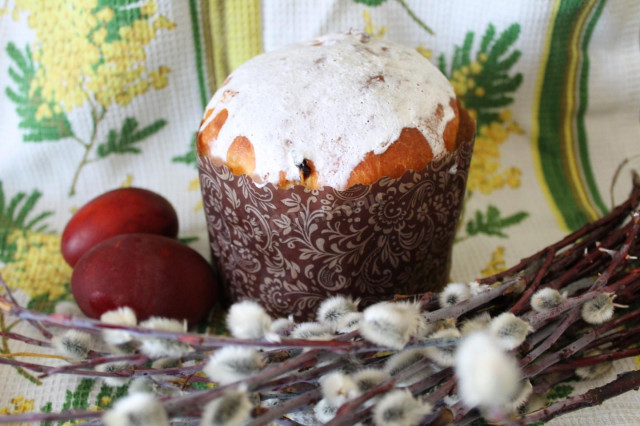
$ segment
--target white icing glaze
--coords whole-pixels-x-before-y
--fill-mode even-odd
[[[309,42],[292,45],[282,49],[254,57],[233,72],[229,81],[216,92],[206,109],[214,111],[203,124],[202,130],[222,109],[227,109],[229,115],[209,153],[212,157],[226,161],[228,148],[237,136],[246,136],[254,147],[256,166],[254,178],[257,184],[278,183],[280,171],[285,171],[287,180],[300,181],[298,165],[305,159],[311,160],[316,167],[319,184],[344,189],[352,171],[370,151],[380,155],[398,138],[403,128],[418,128],[430,143],[435,158],[445,152],[443,134],[446,124],[455,116],[449,102],[455,95],[448,81],[437,68],[415,50],[392,42],[367,37],[361,33],[350,32],[346,34],[330,34]],[[439,105],[443,108],[442,119],[438,121],[433,117]]]

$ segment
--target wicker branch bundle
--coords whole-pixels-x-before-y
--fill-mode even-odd
[[[359,422],[407,424],[468,424],[483,417],[490,421],[523,424],[545,421],[568,412],[596,404],[640,386],[640,370],[620,374],[606,385],[545,405],[532,395],[541,395],[563,382],[606,375],[613,360],[640,355],[640,264],[636,259],[640,252],[640,178],[634,174],[631,196],[605,216],[527,258],[506,271],[469,283],[451,283],[439,294],[403,295],[360,311],[356,301],[341,297],[329,299],[320,308],[317,322],[296,324],[289,319],[270,319],[258,305],[246,302],[232,306],[226,320],[233,337],[186,332],[179,323],[158,319],[141,323],[119,320],[127,312],[115,312],[112,321],[96,321],[79,316],[36,313],[19,305],[0,275],[4,293],[0,298],[0,311],[31,323],[40,337],[2,332],[3,338],[60,351],[67,359],[56,366],[0,358],[0,363],[20,367],[46,378],[58,374],[97,377],[113,382],[129,381],[129,393],[108,412],[84,411],[0,415],[0,423],[77,420],[110,424],[145,421],[157,424],[296,424],[303,419],[335,425],[351,425]]]

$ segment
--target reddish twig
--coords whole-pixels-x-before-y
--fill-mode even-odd
[[[395,383],[395,379],[390,379],[365,392],[359,396],[343,404],[338,410],[335,417],[326,426],[343,426],[352,425],[364,420],[369,416],[372,406],[358,411],[358,408],[362,407],[364,403],[375,397],[385,393],[393,388]]]
[[[637,390],[640,385],[640,370],[635,370],[618,375],[615,380],[603,386],[592,389],[581,395],[569,397],[546,408],[524,416],[521,420],[522,424],[530,424],[540,422],[544,422],[560,415],[568,413],[584,407],[594,407],[611,398],[622,394],[632,390]]]
[[[17,333],[0,331],[0,337],[23,342],[32,345],[42,347],[51,348],[52,344],[49,342],[36,339],[25,336]]]
[[[506,277],[513,275],[522,270],[531,263],[544,257],[545,252],[549,249],[553,249],[557,252],[584,237],[592,232],[597,230],[612,223],[621,223],[627,214],[633,210],[640,203],[640,178],[634,171],[631,192],[627,200],[615,208],[608,214],[599,219],[586,224],[581,228],[566,236],[559,241],[546,248],[541,250],[533,255],[521,260],[518,264],[506,270],[494,275],[477,280],[481,283],[491,283],[502,280]]]
[[[535,279],[527,288],[518,301],[511,307],[510,312],[516,315],[520,314],[524,308],[528,306],[530,298],[537,289],[550,268],[555,257],[555,248],[550,248],[547,254],[544,262],[536,275]]]
[[[640,354],[640,348],[632,348],[630,349],[616,351],[609,353],[567,361],[566,363],[557,364],[545,370],[545,371],[550,373],[559,371],[574,370],[580,367],[590,366],[601,363],[608,362],[631,357],[636,356]]]
[[[6,294],[9,299],[15,306],[19,305],[17,301],[14,297],[8,285],[0,272],[0,284],[3,288]],[[26,320],[43,335],[42,336],[50,340],[53,336],[50,332],[40,325],[38,322],[30,320]]]
[[[629,255],[639,251],[640,214],[634,213],[630,222],[621,226],[627,215],[640,202],[640,178],[636,177],[630,198],[604,218],[588,225],[522,261],[505,272],[479,281],[497,283],[467,301],[439,309],[436,294],[401,296],[397,300],[419,300],[428,324],[447,319],[466,319],[485,311],[493,316],[509,310],[527,321],[535,330],[513,354],[522,357],[523,377],[531,377],[535,392],[546,392],[549,388],[572,378],[574,368],[636,355],[640,352],[635,346],[639,332],[640,269],[631,269]],[[159,386],[177,386],[189,394],[159,397],[172,421],[179,417],[178,424],[195,424],[204,405],[233,388],[241,387],[250,392],[260,392],[265,399],[279,398],[282,402],[269,410],[258,406],[253,412],[255,425],[277,420],[288,413],[307,408],[322,396],[316,380],[324,374],[341,369],[349,370],[370,366],[377,367],[388,359],[387,348],[367,342],[356,332],[326,340],[303,340],[284,337],[278,342],[261,339],[239,339],[190,333],[177,333],[107,324],[88,319],[56,314],[50,315],[37,313],[19,306],[6,287],[7,296],[0,296],[0,309],[41,328],[45,325],[82,330],[98,336],[105,330],[123,330],[138,339],[154,338],[173,339],[190,345],[194,351],[181,360],[199,360],[196,364],[165,369],[155,369],[142,366],[149,359],[141,355],[119,356],[92,352],[87,361],[52,367],[0,357],[0,363],[17,366],[48,376],[54,374],[118,378],[166,376],[152,381]],[[209,382],[208,378],[196,376],[209,352],[227,345],[246,346],[266,350],[267,366],[247,379],[203,391],[194,390],[188,386],[190,381]],[[369,419],[372,408],[367,402],[420,373],[433,361],[426,358],[402,370],[386,382],[343,405],[338,411],[333,424],[351,424]],[[453,368],[445,368],[408,386],[408,390],[438,407],[443,407],[445,397],[456,389],[457,380]],[[601,293],[616,293],[616,301],[633,307],[622,314],[616,311],[612,320],[594,328],[580,319],[581,306]],[[570,298],[547,312],[532,312],[529,300],[538,288],[551,287],[567,293]],[[454,417],[457,422],[468,423],[479,417],[478,411],[471,411],[460,402],[450,408],[441,409],[429,417],[428,421]],[[72,419],[97,419],[100,414],[92,412],[74,412],[72,417],[44,413],[45,417],[11,417],[11,421],[48,421]],[[633,385],[633,380],[623,374],[596,396],[602,400],[614,396]],[[456,345],[456,338],[424,339],[414,337],[405,348]],[[553,405],[540,418],[548,419],[580,406],[582,399],[568,399],[563,406]],[[116,373],[95,372],[93,367],[115,361],[129,362],[132,368]],[[48,342],[13,333],[5,333],[0,336],[43,347],[50,346]],[[607,353],[591,356],[584,356],[594,347]]]
[[[541,359],[537,362],[529,365],[523,369],[523,377],[529,377],[535,375],[555,364],[561,360],[572,356],[592,342],[599,336],[606,332],[630,321],[636,318],[640,317],[640,310],[636,310],[625,315],[621,316],[602,325],[560,350],[550,354]],[[578,312],[573,310],[572,315]]]
[[[319,400],[322,395],[320,389],[314,389],[299,396],[270,409],[253,419],[247,426],[261,426],[270,424],[270,422],[287,414],[294,412]]]
[[[63,422],[69,420],[96,419],[100,418],[103,413],[98,411],[90,411],[70,410],[59,413],[25,413],[6,415],[0,415],[0,424],[5,423],[10,423],[14,424],[18,423],[55,422]]]

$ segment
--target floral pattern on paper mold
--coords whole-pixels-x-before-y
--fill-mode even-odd
[[[473,141],[467,141],[456,151],[431,162],[420,172],[409,171],[399,179],[383,178],[369,186],[357,185],[343,192],[327,186],[311,192],[300,186],[281,191],[270,184],[259,188],[249,177],[233,175],[224,165],[216,166],[206,157],[199,157],[200,178],[212,250],[231,300],[256,299],[276,315],[292,315],[309,318],[323,299],[332,294],[348,294],[361,298],[363,305],[390,298],[399,293],[410,294],[437,288],[447,281],[450,263],[450,250],[463,197]]]

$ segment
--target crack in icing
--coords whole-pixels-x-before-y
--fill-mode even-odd
[[[398,138],[403,128],[418,128],[430,143],[435,158],[445,152],[443,135],[446,125],[455,115],[449,103],[455,96],[450,84],[437,68],[415,50],[392,42],[366,37],[361,33],[350,32],[345,34],[330,34],[309,42],[296,44],[254,57],[232,73],[226,84],[217,91],[206,108],[213,111],[201,126],[203,130],[220,110],[227,109],[228,116],[209,152],[210,157],[226,161],[228,148],[236,137],[243,136],[249,139],[254,147],[256,163],[253,179],[257,184],[278,183],[282,170],[287,180],[300,180],[299,164],[311,160],[317,172],[319,184],[344,189],[352,171],[364,158],[367,153],[381,154]],[[434,118],[439,105],[442,110],[441,119]]]

